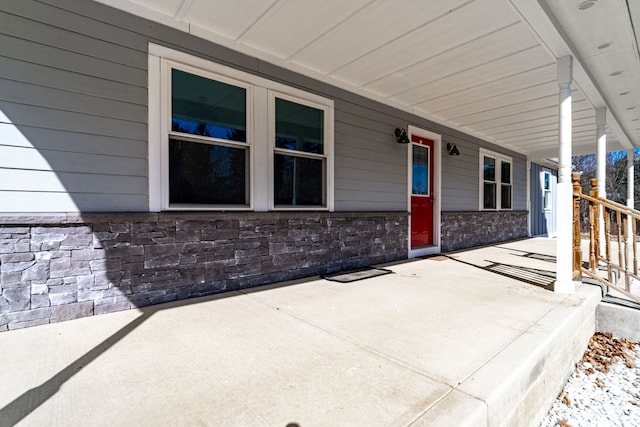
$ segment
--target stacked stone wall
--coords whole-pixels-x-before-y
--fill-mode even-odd
[[[528,237],[528,211],[476,212],[463,212],[442,212],[441,217],[441,250],[445,252]]]
[[[216,293],[398,260],[407,258],[407,214],[402,212],[378,213],[247,213],[176,214],[164,213],[28,216],[0,216],[0,331],[66,320]]]

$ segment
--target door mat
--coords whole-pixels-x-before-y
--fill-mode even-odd
[[[370,267],[367,268],[331,274],[322,276],[326,280],[338,282],[343,283],[347,283],[365,279],[375,277],[392,273],[392,271],[384,268],[378,268]]]

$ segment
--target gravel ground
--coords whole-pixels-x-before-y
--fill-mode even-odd
[[[621,339],[617,339],[606,333],[596,333],[591,339],[587,350],[565,387],[556,400],[553,406],[541,424],[541,427],[553,427],[612,426],[635,427],[640,426],[640,344]]]

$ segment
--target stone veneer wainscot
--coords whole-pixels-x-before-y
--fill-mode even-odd
[[[528,237],[528,211],[495,211],[473,212],[462,211],[460,212],[441,212],[441,219],[442,224],[441,233],[441,250],[445,252]]]
[[[0,331],[66,320],[271,283],[407,258],[407,216],[406,212],[344,213],[307,212],[301,213],[138,213],[60,214],[34,216],[0,215]]]

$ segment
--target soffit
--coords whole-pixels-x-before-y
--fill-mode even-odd
[[[594,152],[596,132],[594,106],[606,105],[609,109],[609,150],[640,146],[637,118],[640,113],[640,72],[633,73],[638,64],[637,43],[629,43],[630,13],[624,0],[601,0],[589,10],[578,13],[576,1],[552,0],[539,4],[532,0],[349,0],[233,0],[99,0],[105,3],[172,26],[264,60],[444,124],[537,159],[557,157],[558,137],[558,93],[555,58],[568,54],[576,55],[573,100],[573,153]],[[613,47],[605,52],[592,50],[604,40],[611,41]],[[626,67],[615,81],[610,75],[615,67]],[[619,96],[629,86],[630,96]],[[631,99],[637,110],[627,110]]]

